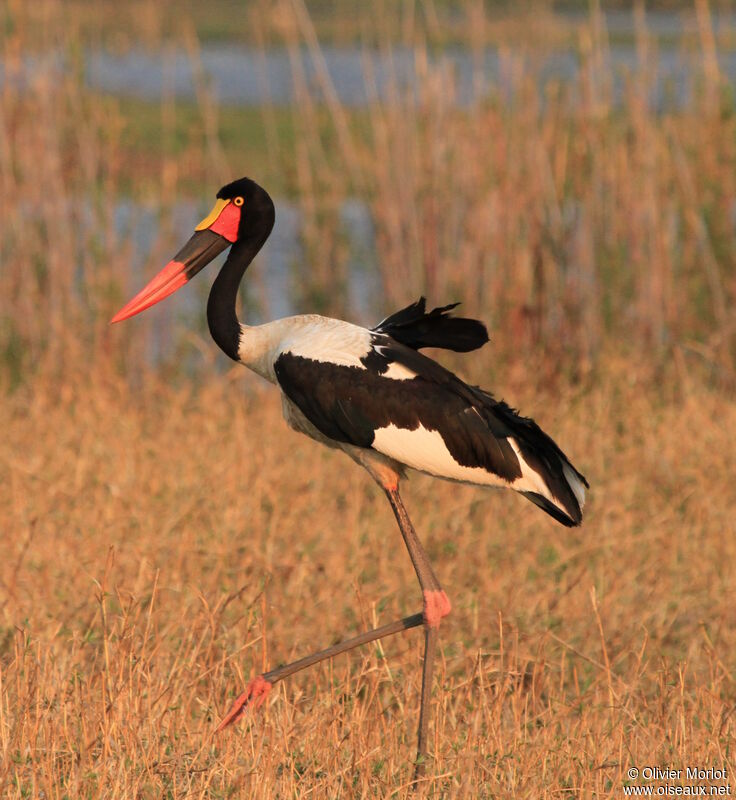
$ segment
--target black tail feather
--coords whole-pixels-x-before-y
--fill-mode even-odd
[[[481,322],[473,319],[450,316],[450,312],[460,304],[456,303],[434,309],[426,314],[426,300],[422,296],[418,301],[391,315],[378,324],[373,330],[390,336],[397,341],[415,350],[430,347],[442,348],[458,352],[468,352],[480,348],[489,341],[486,326]]]
[[[541,429],[534,420],[522,416],[502,401],[493,401],[493,411],[508,427],[518,445],[521,455],[531,469],[543,478],[550,492],[563,508],[562,509],[543,496],[535,492],[521,492],[530,500],[564,525],[575,526],[581,523],[585,489],[590,487],[584,475],[577,470],[552,438]]]
[[[582,516],[578,506],[578,512],[575,518],[571,517],[552,503],[552,502],[539,493],[530,491],[519,492],[533,503],[553,517],[557,521],[568,527],[574,527],[580,525],[582,520]]]

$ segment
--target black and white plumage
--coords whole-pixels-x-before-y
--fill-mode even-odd
[[[386,492],[423,591],[423,612],[363,634],[255,678],[237,700],[219,729],[238,718],[247,706],[261,704],[272,684],[305,667],[369,641],[421,624],[426,632],[416,776],[421,773],[427,752],[428,708],[438,627],[451,607],[414,530],[397,490],[407,467],[452,481],[514,489],[564,525],[580,525],[587,481],[556,444],[539,426],[484,390],[468,384],[419,350],[430,347],[469,353],[489,341],[485,326],[479,321],[452,316],[456,303],[427,312],[424,298],[386,318],[371,330],[340,320],[314,315],[299,315],[255,326],[241,324],[235,310],[237,291],[244,272],[271,232],[276,212],[267,192],[245,177],[220,189],[213,211],[197,226],[195,234],[171,262],[113,318],[113,323],[137,314],[180,288],[219,253],[231,246],[229,256],[213,283],[206,314],[212,336],[226,354],[281,388],[284,416],[291,427],[324,444],[341,449],[367,469]]]
[[[284,395],[285,417],[292,427],[326,444],[343,449],[362,464],[386,460],[395,469],[409,468],[450,480],[513,489],[525,495],[561,523],[572,526],[581,523],[586,481],[555,443],[531,420],[523,417],[482,389],[469,385],[437,363],[396,338],[397,334],[418,348],[429,346],[465,351],[478,347],[488,338],[483,325],[476,321],[450,317],[439,310],[416,316],[415,324],[396,329],[388,319],[371,331],[347,322],[312,315],[293,317],[242,330],[237,359],[280,387]],[[404,312],[424,306],[424,298]]]

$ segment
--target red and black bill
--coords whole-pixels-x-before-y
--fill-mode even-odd
[[[218,255],[237,240],[241,210],[239,206],[228,200],[218,199],[210,214],[196,227],[194,234],[184,246],[174,257],[141,291],[113,316],[110,323],[116,323],[129,318],[156,304],[180,288]]]

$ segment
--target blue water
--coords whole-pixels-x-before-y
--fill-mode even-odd
[[[515,65],[521,62],[528,73],[534,75],[542,93],[551,85],[575,83],[582,69],[579,55],[569,50],[534,54],[522,51],[485,49],[479,63],[468,50],[453,48],[431,57],[430,66],[441,78],[449,103],[465,107],[494,91],[504,97],[513,96]],[[296,100],[296,88],[287,51],[278,47],[262,51],[246,45],[204,46],[201,53],[201,63],[209,91],[224,105],[257,105],[265,103],[287,107]],[[396,96],[415,100],[422,82],[417,73],[414,51],[395,45],[389,54],[352,47],[323,46],[321,50],[331,83],[341,103],[351,107],[364,106],[376,100],[387,101]],[[86,77],[89,85],[98,90],[156,101],[166,92],[180,99],[195,99],[195,79],[191,59],[185,51],[175,50],[167,54],[136,49],[123,54],[98,51],[88,54]],[[697,53],[686,53],[674,47],[659,47],[651,51],[652,79],[649,88],[649,103],[655,108],[686,105],[697,89],[698,72],[693,65],[703,61]],[[638,56],[633,45],[615,45],[610,48],[606,73],[613,76],[612,99],[617,103],[634,75],[639,74]],[[309,93],[318,98],[324,93],[314,63],[306,49],[299,54]],[[736,79],[736,52],[721,52],[718,66],[730,80]]]
[[[302,240],[302,214],[294,204],[276,198],[277,214],[272,234],[248,271],[241,287],[244,309],[243,316],[251,325],[296,313],[314,312],[314,308],[306,307],[295,301],[295,287],[304,276],[307,261]],[[195,225],[209,210],[209,206],[187,201],[178,202],[171,212],[171,218],[164,235],[158,212],[127,200],[116,204],[115,227],[119,239],[130,244],[129,273],[119,276],[126,300],[139,291],[191,236]],[[345,266],[345,305],[351,320],[375,324],[381,317],[382,286],[374,246],[373,227],[368,206],[356,200],[348,200],[339,211],[341,234],[346,239],[348,256]],[[225,258],[224,253],[193,280],[191,284],[148,312],[154,327],[151,356],[153,361],[171,354],[175,341],[172,331],[172,320],[181,319],[190,329],[204,332],[206,298],[212,281]]]
[[[542,92],[552,84],[576,84],[584,64],[573,48],[534,51],[528,47],[486,48],[477,60],[469,50],[452,46],[430,55],[429,68],[440,76],[448,101],[463,107],[493,92],[509,98],[513,93],[513,67],[521,63],[529,74],[534,75]],[[221,103],[244,105],[268,103],[285,106],[294,103],[297,92],[288,51],[275,45],[262,50],[243,43],[205,44],[201,50],[201,70],[208,89]],[[185,100],[196,98],[194,67],[189,54],[181,49],[148,50],[139,46],[121,54],[99,49],[85,53],[82,74],[87,84],[100,91],[157,101],[166,93]],[[352,107],[363,106],[375,100],[387,101],[396,96],[412,100],[424,83],[412,49],[398,44],[383,52],[356,45],[341,47],[327,44],[320,47],[329,78],[341,103]],[[678,42],[686,35],[691,45],[698,40],[696,19],[693,13],[649,12],[646,16],[646,30],[653,39],[648,54],[648,95],[653,108],[687,104],[697,90],[702,56],[695,47],[688,51]],[[614,102],[620,99],[629,81],[641,79],[642,73],[634,41],[635,24],[633,14],[619,11],[604,14],[604,27],[614,39],[607,53],[605,74],[613,76],[612,94]],[[11,78],[22,85],[42,73],[52,77],[69,68],[59,53],[25,56],[22,73]],[[323,93],[314,61],[307,50],[300,49],[297,56],[309,91],[319,100]],[[718,55],[720,70],[730,81],[736,80],[736,50],[721,50]],[[736,33],[736,13],[713,14],[713,22],[716,34]],[[567,15],[568,20],[585,26],[585,15]],[[0,86],[5,80],[0,64]],[[618,43],[623,36],[631,41]]]
[[[703,55],[677,43],[684,34],[697,42],[697,27],[694,15],[665,12],[647,13],[646,28],[655,40],[649,48],[647,68],[643,72],[634,43],[616,43],[621,37],[633,37],[634,17],[625,12],[605,13],[605,27],[615,41],[606,52],[603,78],[612,77],[612,98],[615,103],[631,83],[647,79],[645,90],[652,109],[689,104],[698,90]],[[514,78],[521,63],[524,74],[533,75],[541,92],[553,85],[576,87],[585,64],[571,48],[534,52],[527,48],[486,48],[477,60],[469,50],[453,46],[430,56],[429,68],[440,80],[448,103],[464,106],[494,94],[513,100]],[[205,44],[201,51],[201,68],[208,89],[220,103],[255,106],[264,103],[287,106],[296,100],[296,88],[288,51],[277,46],[261,50],[244,44]],[[297,206],[277,200],[277,221],[271,237],[247,275],[243,290],[248,321],[256,322],[313,309],[295,300],[305,277],[306,255],[301,240],[302,220]],[[91,49],[84,54],[80,78],[95,90],[156,101],[166,94],[185,100],[195,98],[195,76],[189,53],[174,49],[155,51],[139,48],[122,53]],[[397,44],[386,52],[354,47],[321,46],[330,83],[342,104],[358,108],[376,100],[412,102],[426,82],[412,50]],[[169,234],[162,230],[157,212],[123,201],[116,210],[116,227],[122,240],[132,243],[131,273],[121,278],[127,295],[135,293],[168,260],[191,233],[193,225],[208,209],[193,202],[180,204],[173,210]],[[345,307],[353,320],[372,322],[382,316],[381,289],[370,210],[358,201],[347,201],[340,210],[340,222],[349,254],[345,269]],[[207,291],[222,257],[190,286],[148,313],[153,317],[155,357],[164,356],[171,344],[171,318],[184,317],[191,328],[202,331]],[[25,55],[18,71],[6,76],[0,63],[0,88],[8,79],[23,89],[38,80],[55,81],[73,69],[60,52]],[[311,54],[302,48],[297,55],[310,92],[318,101],[325,98]],[[736,51],[724,50],[717,54],[722,75],[736,81]],[[736,14],[714,15],[714,25],[718,33],[736,32]],[[162,252],[162,240],[171,239],[171,252]],[[582,15],[573,21],[586,23]]]
[[[298,313],[311,313],[317,309],[295,299],[298,295],[295,289],[307,263],[301,236],[302,215],[297,206],[276,198],[277,213],[273,231],[264,247],[248,270],[241,286],[242,307],[241,316],[250,325]],[[116,227],[118,235],[132,243],[131,272],[121,278],[126,300],[140,289],[190,237],[194,226],[210,208],[191,202],[180,202],[172,211],[170,251],[162,248],[160,223],[156,212],[128,202],[117,204]],[[355,199],[344,203],[340,211],[341,235],[346,239],[348,256],[345,266],[345,317],[357,323],[373,325],[383,317],[383,293],[374,245],[373,227],[368,207]],[[191,284],[145,313],[150,317],[151,335],[146,341],[146,357],[152,365],[175,355],[181,365],[195,365],[201,357],[198,351],[181,352],[176,321],[180,321],[187,330],[201,336],[214,353],[216,349],[206,330],[206,299],[212,282],[225,258],[223,254],[192,280]],[[154,250],[163,255],[157,260],[152,257]],[[221,360],[219,364],[224,369],[228,364]]]

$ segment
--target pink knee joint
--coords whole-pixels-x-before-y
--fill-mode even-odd
[[[447,616],[451,610],[451,605],[446,593],[442,590],[424,590],[424,607],[423,614],[425,624],[431,627],[438,627],[443,617]]]

